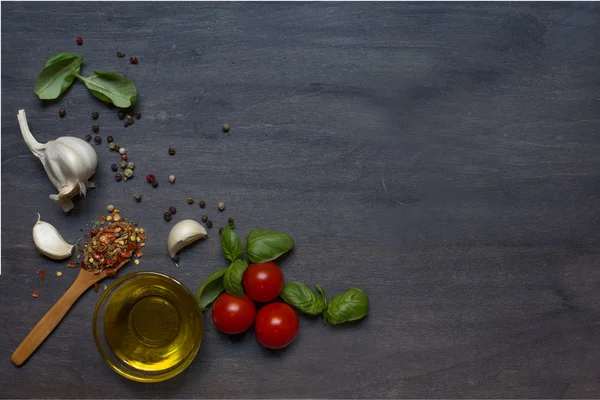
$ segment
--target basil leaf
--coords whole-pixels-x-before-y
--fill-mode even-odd
[[[229,293],[235,296],[241,297],[245,297],[242,285],[242,278],[245,271],[248,266],[247,262],[241,259],[235,259],[230,265],[227,269],[223,277],[223,282],[225,290]]]
[[[285,284],[280,296],[284,301],[304,313],[310,315],[318,315],[322,313],[325,308],[325,302],[321,299],[306,285],[300,282],[289,282]]]
[[[74,53],[66,52],[62,52],[56,54],[48,59],[44,65],[44,68],[60,60],[73,57],[78,57],[73,54]]]
[[[116,73],[99,71],[93,71],[91,75],[87,77],[77,75],[77,77],[83,80],[86,86],[92,93],[95,97],[103,101],[111,103],[118,107],[125,108],[129,107],[135,103],[137,98],[137,89],[132,81]]]
[[[226,225],[221,232],[220,241],[223,252],[226,258],[233,262],[237,258],[239,258],[242,253],[242,244],[240,239],[237,234],[233,231],[229,225]]]
[[[222,269],[218,270],[205,279],[203,283],[199,287],[196,292],[195,296],[198,303],[202,311],[206,311],[208,309],[207,306],[213,302],[224,290],[223,279],[223,275],[227,272],[227,267]]]
[[[290,250],[294,247],[294,242],[290,235],[270,230],[258,229],[250,232],[246,239],[246,248],[248,258],[253,262],[257,263],[261,263],[273,260],[279,257]]]
[[[333,325],[360,319],[367,315],[369,306],[369,302],[368,297],[365,292],[357,288],[351,288],[343,293],[335,296],[329,302],[326,313],[327,320]]]
[[[34,89],[35,94],[42,100],[55,99],[59,97],[63,92],[71,86],[76,76],[79,72],[83,56],[75,57],[70,57],[62,56],[52,61],[54,55],[47,63],[47,64],[38,76]]]

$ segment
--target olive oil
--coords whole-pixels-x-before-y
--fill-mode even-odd
[[[187,358],[195,355],[194,349],[203,332],[202,319],[194,297],[184,288],[174,281],[163,276],[150,274],[137,277],[123,283],[110,299],[106,306],[104,317],[104,327],[106,340],[118,359],[131,367],[144,372],[150,373],[168,370],[180,364]]]

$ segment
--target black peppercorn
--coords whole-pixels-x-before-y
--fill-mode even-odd
[[[114,142],[114,138],[111,136],[107,136],[107,138],[106,138],[109,143],[110,143]]]
[[[129,125],[133,125],[135,121],[134,120],[133,118],[129,117],[128,117],[126,121],[127,124]]]
[[[154,179],[150,182],[153,187],[156,187],[158,184],[158,180],[156,179]]]
[[[93,125],[92,126],[92,130],[94,133],[98,133],[100,129],[99,126],[100,125],[95,124]]]
[[[207,215],[202,215],[201,218],[202,222],[207,222],[208,220],[208,219]]]
[[[205,208],[206,204],[204,201],[200,201],[199,204],[200,208]]]
[[[187,200],[188,204],[193,204],[194,200],[190,195]]]
[[[177,212],[176,207],[172,206],[169,207],[169,211],[171,214],[175,214]]]
[[[223,230],[223,227],[220,227],[218,231],[219,235],[221,235]]]
[[[170,221],[172,218],[172,214],[169,212],[165,212],[164,214],[164,218],[166,221]]]
[[[120,151],[120,147],[121,148],[119,145],[115,145],[114,151],[115,150],[116,151]]]
[[[59,115],[61,118],[65,116],[66,114],[66,110],[64,108],[60,108],[62,109],[59,109]]]
[[[90,134],[86,134],[85,136],[85,140],[89,142],[92,138],[92,135]]]
[[[143,197],[139,194],[135,194],[134,197],[134,198],[136,202],[140,202],[142,198]]]
[[[123,112],[118,112],[118,118],[122,120],[123,118],[124,120],[125,114]]]
[[[138,61],[137,57],[131,57],[130,59],[130,63],[133,64],[137,64],[138,62]]]
[[[94,137],[94,141],[96,144],[100,144],[101,142],[101,137],[97,135],[95,136]]]
[[[115,172],[119,169],[118,168],[117,164],[112,164],[111,167],[112,171],[116,171]]]
[[[123,58],[125,55],[125,53],[124,52],[120,52],[120,51],[116,53],[119,58]]]
[[[91,113],[92,119],[96,120],[97,119],[99,118],[99,113],[95,111]]]
[[[118,182],[122,180],[122,175],[120,173],[116,173],[115,176],[115,180]]]
[[[135,115],[136,119],[140,119],[141,115],[141,111],[140,113],[139,111],[135,113]]]
[[[176,149],[174,147],[170,147],[168,150],[168,153],[171,155],[175,155],[176,153]]]
[[[228,224],[232,230],[233,229],[235,228],[235,223],[233,218],[231,217],[229,217],[228,220]]]
[[[212,228],[212,221],[208,220],[206,223],[207,228]]]

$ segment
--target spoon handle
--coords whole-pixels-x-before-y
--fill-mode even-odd
[[[87,279],[80,274],[70,287],[64,294],[42,318],[30,332],[13,353],[11,357],[12,362],[17,366],[21,366],[33,353],[54,329],[64,317],[75,302],[94,282]]]

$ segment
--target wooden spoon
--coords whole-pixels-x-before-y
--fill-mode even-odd
[[[13,353],[11,357],[12,362],[17,366],[21,366],[33,353],[57,326],[80,296],[95,283],[107,277],[108,269],[104,269],[101,273],[96,274],[85,269],[81,269],[76,279],[70,287],[65,293],[44,316],[30,332]],[[111,275],[125,265],[130,259],[126,259],[117,266],[111,269]]]

